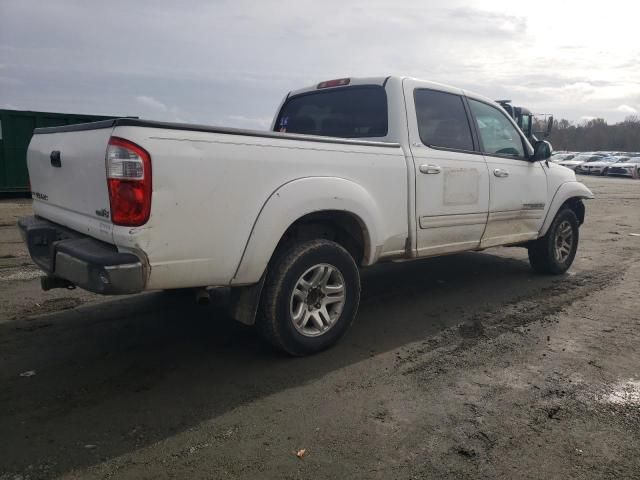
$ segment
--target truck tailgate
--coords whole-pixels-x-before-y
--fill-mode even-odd
[[[110,207],[106,173],[105,155],[112,128],[97,128],[99,129],[34,134],[28,149],[27,160],[33,199],[33,208],[36,215],[95,238],[111,243],[113,226],[110,220]]]

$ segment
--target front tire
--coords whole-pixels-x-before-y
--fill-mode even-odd
[[[303,356],[321,351],[335,344],[349,328],[356,314],[360,298],[360,280],[357,266],[353,258],[340,244],[324,239],[317,239],[287,246],[277,253],[269,268],[261,300],[258,326],[263,336],[275,347],[293,356]]]
[[[567,271],[570,267],[576,255],[579,238],[579,224],[575,213],[569,208],[565,207],[558,212],[546,234],[534,242],[528,249],[528,254],[531,267],[538,273],[559,275]]]

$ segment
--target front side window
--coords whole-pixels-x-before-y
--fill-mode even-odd
[[[494,107],[479,101],[469,99],[470,108],[475,118],[482,143],[483,152],[490,155],[495,155],[508,156],[516,158],[525,158],[525,154],[522,140],[517,129],[501,111]]]
[[[458,95],[427,89],[417,89],[414,93],[418,129],[421,140],[425,145],[443,148],[472,151],[474,147],[470,127],[465,110],[462,98]]]
[[[286,101],[279,114],[275,126],[274,131],[313,135],[352,138],[383,137],[387,135],[388,127],[387,99],[385,89],[380,86],[355,86],[350,87],[321,90],[292,97]]]

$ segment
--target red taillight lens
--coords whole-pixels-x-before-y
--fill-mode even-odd
[[[151,161],[149,153],[132,142],[116,137],[111,137],[108,145],[106,158],[107,178],[110,199],[111,219],[114,224],[125,226],[139,226],[144,224],[148,221],[150,213],[152,188],[151,181]]]

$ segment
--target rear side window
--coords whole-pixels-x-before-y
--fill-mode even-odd
[[[304,134],[348,138],[383,137],[387,135],[388,129],[387,96],[384,88],[380,86],[355,86],[313,92],[292,97],[286,101],[279,114],[274,131]]]
[[[466,114],[462,98],[455,94],[425,89],[415,89],[414,96],[418,129],[421,140],[425,145],[458,150],[466,150],[470,151],[474,149],[470,126]]]

